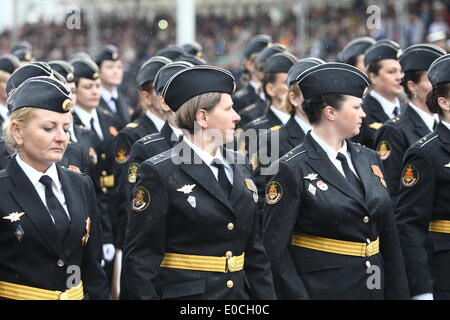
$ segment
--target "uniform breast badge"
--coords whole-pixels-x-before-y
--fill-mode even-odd
[[[91,221],[89,216],[86,220],[86,234],[82,237],[82,241],[81,242],[82,246],[86,246],[88,242],[90,234],[90,229]]]
[[[196,198],[193,196],[189,196],[187,199],[188,203],[194,208],[196,208]]]
[[[282,192],[283,194],[282,188],[279,182],[275,181],[272,181],[267,185],[266,190],[265,199],[267,204],[272,205],[277,204],[275,203],[279,202],[282,197]]]
[[[323,191],[327,191],[328,189],[328,185],[323,181],[321,180],[316,183],[318,184],[316,184],[319,189]]]
[[[392,148],[389,142],[387,141],[381,141],[378,146],[377,148],[377,152],[381,160],[383,160],[383,161],[389,158],[392,152]]]
[[[317,179],[318,174],[312,173],[311,173],[306,176],[302,178],[308,180],[313,181]]]
[[[387,185],[382,172],[380,168],[376,165],[372,165],[371,167],[372,167],[373,174],[379,178],[381,183],[385,189],[386,187],[387,189]]]
[[[6,216],[2,218],[11,222],[16,222],[21,220],[20,218],[26,213],[24,212],[13,212]]]
[[[444,165],[444,167],[450,168],[450,161],[448,164]]]
[[[21,226],[20,225],[16,228],[15,233],[15,235],[19,242],[21,241],[24,235],[24,232]]]
[[[247,189],[251,191],[253,194],[253,199],[256,204],[258,201],[258,195],[257,188],[253,180],[251,179],[245,179],[245,183],[247,187]]]
[[[132,208],[134,212],[141,212],[145,210],[146,210],[150,203],[150,194],[148,190],[144,187],[142,186],[137,186],[133,191],[133,193]]]
[[[415,185],[418,182],[419,178],[419,173],[417,169],[412,165],[408,164],[404,169],[402,174],[401,181],[403,186],[407,187],[411,187]]]
[[[308,187],[308,191],[313,195],[317,194],[316,193],[316,187],[314,187],[314,186],[311,182]]]
[[[193,189],[196,185],[197,184],[192,184],[194,185],[185,185],[182,187],[176,190],[179,192],[183,192],[184,194],[188,194],[192,193]]]

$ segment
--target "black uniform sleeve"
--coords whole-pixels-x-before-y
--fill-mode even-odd
[[[433,292],[432,280],[428,262],[428,231],[433,209],[433,202],[436,185],[436,170],[430,157],[424,149],[417,147],[411,147],[407,152],[404,159],[404,170],[403,175],[406,175],[406,167],[411,166],[413,177],[418,180],[413,183],[406,184],[401,182],[399,193],[396,204],[396,214],[402,248],[404,253],[408,279],[411,295],[414,296],[419,294]]]
[[[160,265],[165,253],[166,229],[166,221],[169,203],[165,182],[159,174],[157,168],[148,162],[144,162],[141,166],[139,175],[140,179],[133,191],[132,202],[136,200],[139,193],[143,202],[139,202],[139,208],[134,207],[129,218],[124,246],[123,273],[122,284],[125,284],[125,296],[129,299],[159,299],[159,296],[155,289],[153,282],[160,270]]]
[[[278,299],[308,299],[308,294],[305,285],[292,260],[289,249],[291,245],[293,230],[301,207],[300,188],[297,176],[292,168],[286,163],[278,160],[274,165],[279,164],[279,172],[268,182],[277,181],[282,189],[277,191],[282,193],[281,197],[277,203],[271,204],[265,204],[263,216],[263,242],[270,259],[271,263],[275,288]]]

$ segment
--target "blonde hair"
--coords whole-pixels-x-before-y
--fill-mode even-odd
[[[206,110],[207,112],[211,111],[216,105],[220,103],[222,93],[216,92],[211,92],[199,95],[192,98],[183,104],[175,113],[175,120],[179,128],[188,130],[190,134],[194,133],[194,124],[196,120],[196,115],[199,110],[202,109]]]
[[[17,110],[13,112],[8,120],[4,124],[2,129],[3,133],[3,138],[10,154],[13,155],[19,152],[20,146],[16,142],[13,136],[12,131],[12,123],[15,122],[17,123],[19,127],[24,128],[26,127],[29,121],[33,118],[34,114],[35,108],[31,107],[25,107]]]
[[[301,94],[299,86],[295,83],[294,83],[289,86],[289,90],[284,102],[284,108],[287,113],[291,115],[295,115],[296,111],[296,107],[291,103],[289,97],[289,93],[294,93],[297,98]],[[300,106],[299,106],[300,108],[302,107]]]
[[[8,81],[9,77],[10,77],[10,73],[6,72],[7,71],[0,70],[0,82],[3,81],[5,82]]]

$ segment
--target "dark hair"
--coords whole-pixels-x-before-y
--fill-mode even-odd
[[[276,82],[278,73],[265,73],[262,80],[262,85],[261,87],[268,101],[272,101],[271,97],[269,95],[266,90],[266,85],[270,83],[274,83]]]
[[[356,55],[348,59],[345,63],[347,63],[348,64],[356,67],[357,61],[357,59],[359,55]]]
[[[311,124],[316,124],[320,122],[322,110],[327,106],[330,106],[337,110],[339,110],[345,98],[343,94],[324,94],[315,97],[304,100],[302,104],[302,107],[308,119]]]
[[[431,113],[437,113],[441,115],[443,114],[443,109],[439,106],[438,101],[438,97],[443,97],[448,98],[450,95],[450,82],[445,82],[447,83],[440,83],[434,87],[433,87],[432,91],[428,94],[426,100],[426,104],[428,108]]]
[[[415,84],[419,83],[422,76],[422,75],[426,73],[428,71],[420,70],[414,70],[410,71],[406,71],[404,74],[404,78],[403,78],[401,83],[403,87],[405,92],[410,100],[411,99],[413,98],[412,94],[409,90],[407,83],[410,81],[414,82]]]
[[[295,115],[296,111],[296,107],[290,102],[289,95],[290,93],[294,93],[296,96],[300,96],[301,95],[301,91],[297,83],[295,82],[289,86],[288,95],[285,100],[284,104],[284,108],[288,114],[293,115]]]
[[[145,91],[149,93],[153,93],[152,92],[154,89],[154,81],[152,80],[153,81],[149,81],[141,85],[140,88],[141,91]]]
[[[376,75],[378,75],[380,70],[382,67],[382,65],[380,59],[369,64],[367,68],[367,74],[374,73]]]

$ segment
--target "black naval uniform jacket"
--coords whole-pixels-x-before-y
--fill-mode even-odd
[[[438,291],[448,293],[442,297],[449,300],[450,284],[450,275],[449,271],[450,259],[450,235],[445,233],[429,232],[429,223],[433,220],[450,220],[449,192],[450,188],[450,131],[444,124],[440,123],[435,131],[419,141],[406,151],[404,159],[404,170],[402,174],[400,188],[396,205],[396,213],[401,243],[404,254],[409,284],[412,296],[429,292],[434,294],[435,298],[440,298]]]
[[[232,96],[233,103],[233,107],[237,113],[238,113],[245,108],[255,103],[257,103],[264,102],[259,95],[259,94],[256,93],[255,89],[252,85],[248,84],[245,87],[239,90],[234,94]]]
[[[394,200],[398,193],[401,173],[403,168],[403,157],[406,150],[412,145],[423,137],[430,133],[430,131],[422,119],[413,108],[407,106],[405,112],[401,114],[397,117],[386,122],[379,130],[374,144],[383,164],[386,180],[390,194]]]
[[[376,153],[359,145],[346,141],[352,157],[352,161],[365,190],[365,199],[350,188],[345,178],[329,159],[325,152],[308,133],[303,144],[293,149],[279,160],[279,172],[269,181],[278,183],[279,202],[268,204],[267,200],[264,210],[263,241],[271,262],[278,299],[394,299],[409,298],[405,272],[391,200],[379,177],[372,172],[371,165],[382,166]],[[303,234],[366,244],[368,239],[374,242],[379,236],[381,252],[370,257],[362,257],[330,253],[291,245],[292,234]],[[375,264],[381,270],[381,289],[370,290],[367,285],[368,278],[373,272],[368,274],[366,270]],[[327,187],[320,189],[318,183],[325,183]],[[317,173],[315,178],[310,176]]]
[[[260,117],[264,116],[267,106],[266,102],[262,100],[260,100],[248,106],[243,109],[238,113],[241,118],[241,120],[237,123],[237,127],[240,128],[244,128],[246,124]]]
[[[234,179],[231,193],[228,198],[206,163],[196,164],[181,163],[181,158],[175,151],[179,147],[190,152],[194,152],[183,140],[175,148],[145,161],[141,164],[138,182],[133,193],[140,189],[146,194],[143,198],[147,207],[139,212],[134,209],[129,219],[125,242],[123,271],[124,275],[121,283],[125,283],[128,299],[212,299],[216,300],[229,299],[271,299],[275,297],[269,261],[258,232],[257,206],[253,197],[253,192],[248,188],[244,179],[252,179],[251,171],[246,164],[241,164],[245,159],[239,155],[238,164],[232,164]],[[244,269],[236,272],[211,272],[160,267],[165,253],[224,257],[229,250],[235,257],[245,253],[245,262]],[[189,185],[195,185],[189,194],[182,193],[179,189]],[[195,205],[187,200],[189,196],[194,197]],[[233,152],[236,158],[239,154]]]
[[[83,173],[87,173],[90,167],[89,159],[87,151],[78,143],[70,142],[67,146],[66,150],[62,159],[57,163],[65,168],[67,168],[71,170],[78,171]]]
[[[0,135],[0,170],[5,168],[7,165],[9,161],[9,154],[5,143],[2,137]]]
[[[102,183],[104,177],[113,177],[113,164],[115,156],[113,149],[113,139],[118,133],[120,126],[116,119],[111,116],[109,112],[97,108],[97,114],[104,139],[101,141],[95,134],[94,138],[93,145],[89,147],[95,151],[96,155],[96,164],[91,168],[91,172],[89,174],[94,184],[97,194],[97,198],[100,208],[100,212],[102,224],[103,239],[104,243],[115,244],[115,237],[113,227],[113,219],[112,215],[113,209],[113,189],[114,185],[113,180],[109,179],[107,184]],[[75,111],[73,115],[74,121],[74,125],[84,126],[76,113]]]
[[[390,119],[388,115],[384,111],[380,103],[373,97],[368,93],[363,99],[363,104],[362,102],[363,109],[366,115],[362,122],[360,133],[356,136],[352,138],[352,141],[359,143],[371,149],[376,149],[375,138],[378,131],[386,121]]]
[[[113,164],[113,170],[115,182],[114,191],[115,196],[114,197],[115,205],[113,206],[114,210],[113,214],[116,238],[116,247],[122,248],[123,244],[123,237],[126,220],[126,214],[129,203],[131,188],[130,190],[128,179],[130,164],[132,147],[134,143],[143,137],[151,134],[158,133],[158,130],[151,119],[145,115],[144,115],[133,122],[129,124],[119,132],[118,136],[114,138],[113,144],[113,148],[115,151],[115,160]]]
[[[84,174],[77,173],[57,166],[58,175],[63,188],[67,206],[71,219],[70,226],[62,244],[57,242],[55,229],[48,211],[41,200],[36,190],[15,159],[12,159],[5,170],[0,171],[0,218],[0,280],[16,284],[34,287],[42,289],[63,291],[67,290],[67,280],[73,273],[68,273],[68,266],[78,266],[81,271],[81,277],[86,297],[90,299],[109,299],[106,276],[101,266],[101,229],[94,189],[91,180]],[[4,218],[15,212],[26,213],[19,220],[14,222]],[[81,240],[87,233],[87,217],[91,220],[89,238],[87,243],[84,247]]]
[[[116,104],[116,106],[117,112],[113,112],[106,101],[102,97],[100,101],[99,108],[105,111],[106,111],[115,118],[120,125],[118,129],[120,130],[124,127],[130,122],[131,118],[129,111],[129,108],[123,97],[119,94]]]

